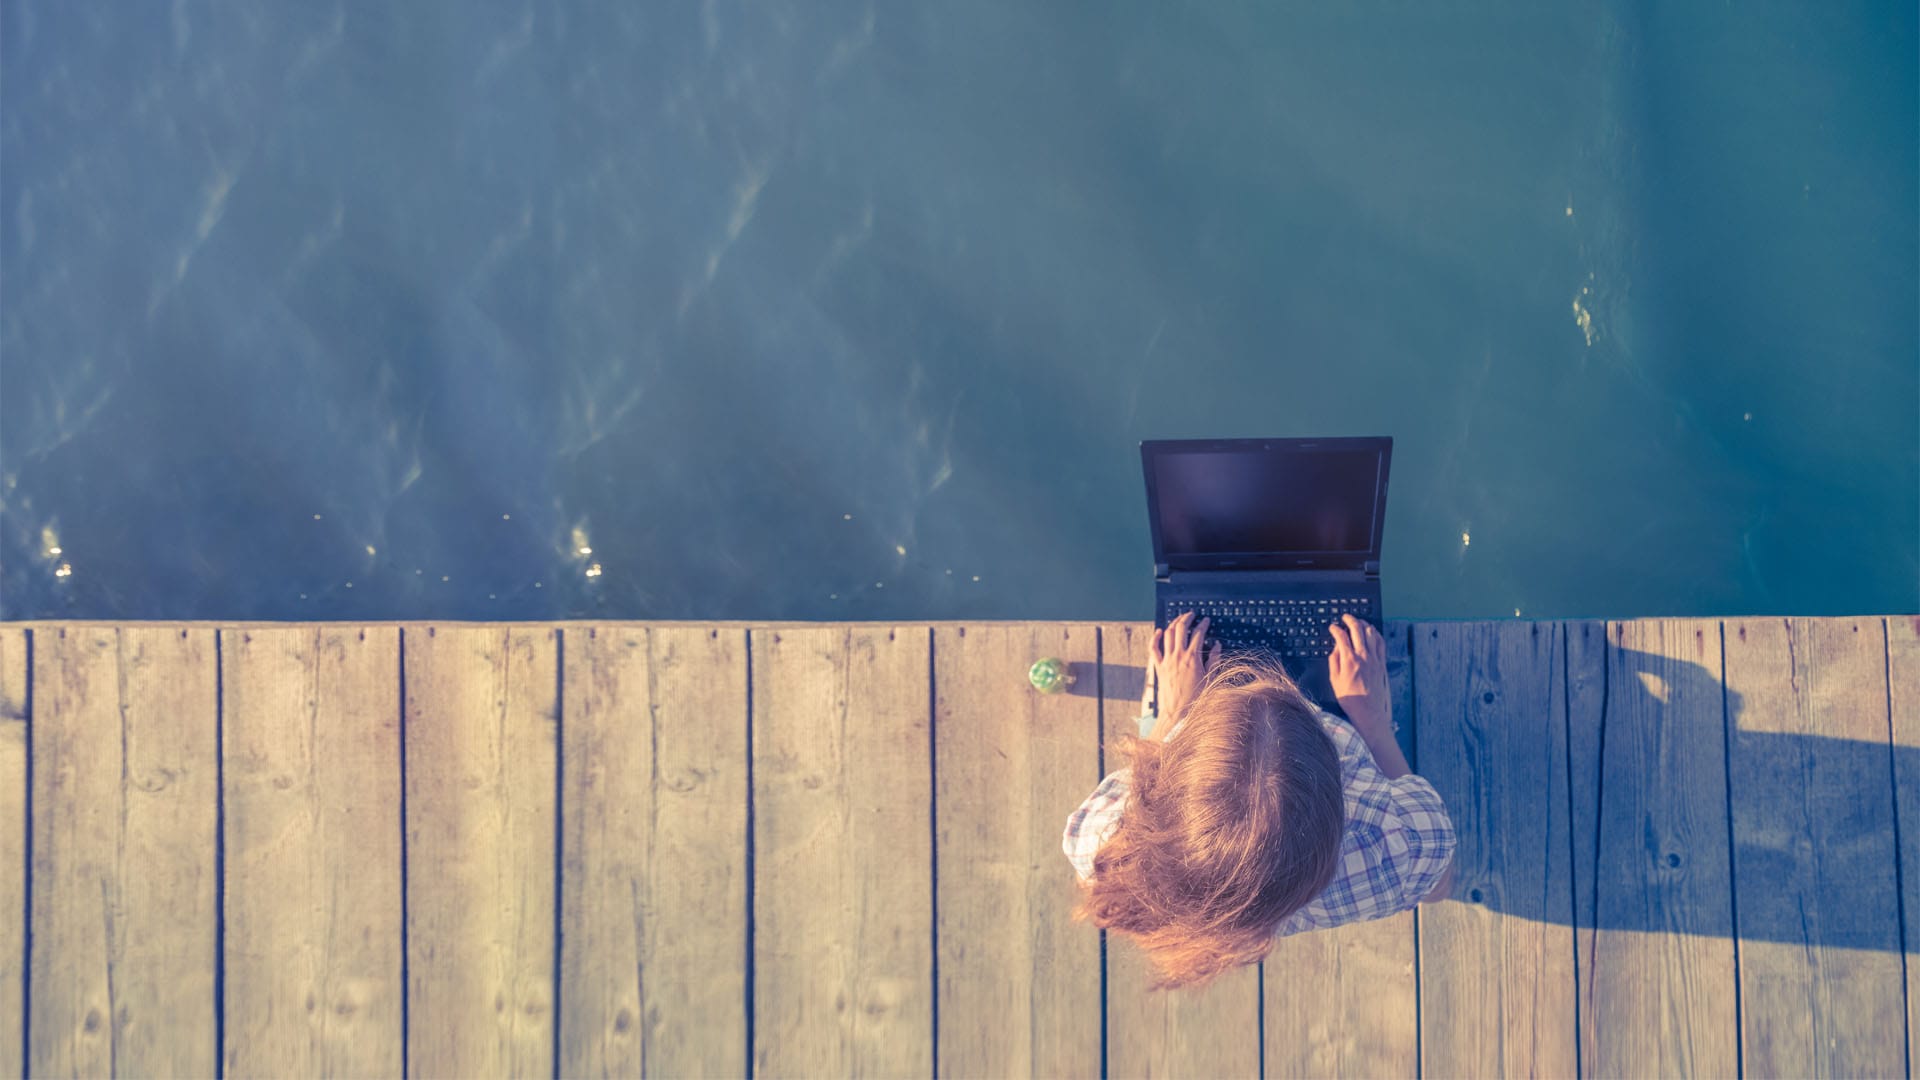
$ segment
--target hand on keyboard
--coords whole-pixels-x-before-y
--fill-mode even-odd
[[[1329,675],[1332,689],[1343,710],[1357,727],[1365,722],[1390,722],[1391,710],[1385,661],[1386,647],[1382,636],[1372,625],[1349,615],[1329,628],[1336,643],[1329,658]]]
[[[1196,624],[1191,611],[1180,614],[1167,628],[1155,630],[1150,647],[1148,696],[1158,693],[1158,722],[1149,738],[1164,739],[1165,732],[1170,730],[1178,712],[1193,698],[1208,667],[1220,658],[1222,646],[1218,640],[1212,643],[1210,656],[1203,652],[1209,620],[1201,617]]]

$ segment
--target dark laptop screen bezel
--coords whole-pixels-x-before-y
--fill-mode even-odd
[[[1392,437],[1333,437],[1329,438],[1263,438],[1192,440],[1144,440],[1140,443],[1149,522],[1155,565],[1172,571],[1247,570],[1361,570],[1378,568],[1382,543],[1387,485],[1392,448]],[[1281,455],[1306,454],[1322,451],[1373,450],[1379,457],[1374,501],[1373,528],[1367,552],[1228,552],[1168,557],[1163,546],[1154,458],[1172,452],[1244,451],[1265,450]]]

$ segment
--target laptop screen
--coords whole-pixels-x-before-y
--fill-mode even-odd
[[[1203,444],[1156,446],[1147,456],[1150,509],[1155,513],[1156,561],[1187,568],[1355,567],[1378,559],[1389,441],[1355,438],[1351,440],[1250,440]]]

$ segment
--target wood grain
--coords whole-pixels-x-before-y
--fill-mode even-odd
[[[1602,1076],[1735,1075],[1738,1065],[1726,780],[1725,729],[1722,707],[1720,626],[1710,620],[1644,620],[1608,624],[1606,700],[1598,762],[1593,939],[1581,977],[1581,1031],[1584,1071]]]
[[[225,1073],[234,1076],[393,1076],[403,1073],[403,862],[399,631],[395,628],[324,624],[223,632],[225,831]]]
[[[1070,918],[1078,897],[1073,870],[1060,849],[1066,819],[1099,781],[1098,638],[1094,631],[1042,625],[935,631],[935,809],[939,966],[939,1075],[952,1077],[1091,1076],[1100,1073],[1100,935],[1095,927]],[[1028,666],[1045,655],[1067,660],[1077,680],[1066,692],[1038,694],[1027,681]]]
[[[557,633],[551,629],[492,630],[430,627],[404,632],[407,839],[408,1067],[415,1076],[536,1076],[552,1072],[554,1043],[555,855],[558,702]]]
[[[923,1076],[932,1072],[934,1040],[930,651],[931,631],[925,626],[858,625],[753,634],[754,964],[754,1073],[769,1076]]]
[[[1389,917],[1281,938],[1263,965],[1265,1063],[1268,1076],[1415,1076],[1419,1050],[1414,911]],[[1396,736],[1411,765],[1418,770],[1415,672],[1409,638],[1419,625],[1390,619],[1383,634],[1388,647],[1387,664],[1393,716],[1400,729]]]
[[[739,630],[606,626],[570,631],[565,636],[563,915],[561,1076],[734,1076],[746,1074],[747,840],[747,635]]]
[[[1571,871],[1575,927],[1575,957],[1574,970],[1579,1008],[1584,1011],[1590,992],[1593,967],[1595,896],[1602,728],[1607,700],[1608,631],[1605,621],[1575,620],[1562,623],[1565,658],[1572,864]],[[1593,1075],[1592,1040],[1582,1017],[1576,1017],[1581,1075]]]
[[[35,649],[34,802],[29,1068],[32,1075],[206,1075],[217,1068],[215,989],[217,954],[217,784],[215,639],[211,632],[131,627],[41,634]]]
[[[1443,796],[1459,837],[1452,900],[1419,908],[1422,1074],[1441,1076],[1572,1076],[1576,1071],[1574,950],[1565,709],[1560,626],[1554,622],[1424,623],[1416,648],[1421,772]]]
[[[28,741],[28,632],[18,627],[0,626],[0,1076],[25,1075],[26,1061],[24,1040],[26,936],[28,805],[27,759]]]
[[[1891,1076],[1905,1071],[1905,1029],[1892,779],[1884,619],[1748,619],[1725,623],[1726,681],[1732,724],[1730,771],[1741,990],[1741,1036],[1745,1070],[1760,1076]]]
[[[1920,615],[1902,615],[1884,619],[1888,654],[1889,697],[1901,873],[1907,1016],[1906,1023],[1907,1069],[1910,1076],[1914,1053],[1920,1050]]]

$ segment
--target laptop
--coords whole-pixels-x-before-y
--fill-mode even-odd
[[[1210,618],[1206,647],[1219,640],[1223,654],[1259,651],[1280,662],[1303,691],[1327,711],[1344,716],[1332,691],[1327,669],[1333,641],[1328,625],[1349,613],[1383,631],[1379,577],[1382,535],[1392,441],[1389,437],[1142,440],[1141,448],[1156,575],[1155,628],[1164,628],[1185,611]]]

